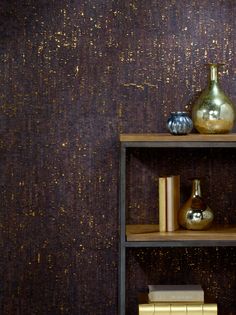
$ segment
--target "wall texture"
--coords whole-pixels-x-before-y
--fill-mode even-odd
[[[0,7],[0,171],[1,188],[0,209],[1,278],[0,287],[1,315],[118,315],[117,301],[118,289],[118,197],[119,171],[119,133],[124,132],[166,132],[165,123],[170,110],[191,110],[192,101],[207,82],[208,69],[204,64],[211,61],[227,63],[220,71],[222,86],[234,102],[236,102],[236,64],[234,56],[236,43],[236,4],[234,0],[192,0],[74,0],[70,1],[54,0],[0,0]],[[131,295],[128,312],[133,315],[137,306],[134,294],[140,280],[143,285],[154,280],[144,268],[149,266],[148,257],[143,251],[137,253],[131,251],[129,259],[139,271],[131,268],[130,285]],[[183,274],[192,257],[199,257],[194,250],[188,257],[188,251],[180,250],[174,253],[174,257],[184,256],[183,266],[176,265]],[[201,265],[210,265],[219,253],[211,249]],[[214,289],[214,296],[220,297],[220,278],[206,284]],[[233,290],[226,294],[229,315],[233,312]],[[151,253],[152,258],[161,255],[161,261],[171,253],[167,251]],[[229,270],[224,261],[214,267],[214,275],[223,264],[223,270]],[[222,253],[221,257],[229,256],[235,257],[234,249]],[[147,195],[142,209],[151,204],[151,197]],[[231,280],[236,277],[230,273]]]

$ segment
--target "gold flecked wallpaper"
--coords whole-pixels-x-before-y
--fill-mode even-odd
[[[166,132],[165,124],[170,111],[190,109],[192,102],[207,82],[208,71],[205,64],[212,61],[225,63],[220,72],[221,85],[236,104],[235,56],[236,34],[236,2],[232,0],[76,0],[69,1],[52,0],[0,0],[0,177],[1,181],[0,212],[0,243],[1,247],[0,270],[0,313],[6,315],[118,315],[118,240],[119,136],[120,132]],[[229,315],[235,312],[236,277],[235,272],[236,254],[234,248],[181,248],[177,249],[133,249],[128,252],[127,314],[137,315],[137,290],[143,290],[151,282],[201,282],[208,295],[219,303],[219,315]],[[211,184],[225,182],[225,175],[227,170],[227,197],[223,203],[227,211],[226,222],[231,220],[233,188],[235,183],[232,172],[232,166],[226,159],[222,170],[219,161],[222,156],[219,152],[215,163],[209,165],[212,175],[209,180]],[[155,192],[148,179],[155,182],[155,174],[148,173],[147,182],[137,197],[144,196],[143,200],[133,202],[130,206],[130,221],[145,217],[147,209],[151,209],[149,218],[153,220]],[[142,169],[151,157],[137,154],[142,176],[146,174]],[[216,191],[217,199],[212,198],[214,208],[224,199]],[[187,175],[194,169],[194,164],[190,162],[185,165]],[[205,191],[213,196],[215,191],[207,187]],[[219,221],[223,215],[220,211],[216,216]],[[155,171],[155,162],[152,158],[151,163]],[[231,221],[236,222],[234,213]]]

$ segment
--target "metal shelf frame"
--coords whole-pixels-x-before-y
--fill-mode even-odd
[[[129,248],[165,247],[198,247],[221,246],[236,246],[236,241],[222,240],[207,240],[201,241],[197,240],[175,241],[126,241],[126,163],[127,149],[130,148],[205,148],[236,148],[236,134],[218,135],[197,135],[197,134],[185,136],[175,136],[164,134],[141,134],[125,134],[120,136],[120,168],[119,213],[120,236],[119,253],[120,254],[119,261],[119,315],[125,315],[126,311],[126,250]]]

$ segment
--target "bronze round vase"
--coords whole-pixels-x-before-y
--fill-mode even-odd
[[[229,133],[232,129],[234,125],[236,116],[236,112],[234,104],[231,101],[225,94],[220,87],[218,81],[218,64],[210,64],[210,77],[208,87],[202,92],[200,96],[195,103],[192,110],[192,118],[194,126],[199,133],[206,134],[220,134]]]
[[[204,201],[201,194],[200,179],[195,178],[192,182],[192,193],[190,197],[180,209],[179,214],[179,223],[183,228],[191,230],[204,230],[210,228],[211,225],[214,218],[213,211],[209,207]]]

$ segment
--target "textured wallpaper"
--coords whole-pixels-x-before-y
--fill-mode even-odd
[[[225,66],[220,69],[220,84],[236,104],[236,65],[234,56],[236,41],[236,4],[234,0],[197,0],[76,0],[72,1],[52,0],[0,0],[0,181],[1,185],[0,206],[0,243],[1,247],[0,270],[0,313],[6,315],[118,315],[118,244],[119,134],[126,132],[166,132],[166,120],[170,112],[176,110],[191,110],[192,103],[202,88],[207,84],[208,70],[206,62],[224,62]],[[137,315],[136,293],[152,281],[169,282],[170,274],[160,280],[160,267],[175,257],[183,257],[183,263],[173,263],[174,281],[187,281],[185,274],[186,266],[190,266],[190,281],[201,281],[211,297],[215,297],[220,304],[220,314],[225,315],[233,314],[236,289],[235,278],[235,250],[212,249],[198,249],[132,250],[128,253],[127,314]],[[154,189],[144,185],[142,207],[130,206],[130,221],[145,217],[147,209],[151,209],[149,219],[154,220]],[[231,198],[235,181],[229,174],[227,193]],[[211,172],[223,182],[224,169]],[[219,272],[228,271],[226,280],[219,278]],[[230,174],[231,166],[226,159],[224,165]],[[198,260],[206,251],[206,255],[199,268]],[[187,174],[191,172],[194,164],[188,163]],[[148,158],[141,161],[141,168],[146,167]],[[156,174],[152,174],[144,180],[155,180]],[[152,257],[159,257],[160,265],[155,264]],[[229,199],[225,209],[232,209]],[[201,273],[206,264],[207,273]],[[226,312],[221,311],[226,304]],[[223,218],[220,212],[217,219]],[[213,193],[207,187],[206,192]],[[230,221],[228,213],[226,220]]]

